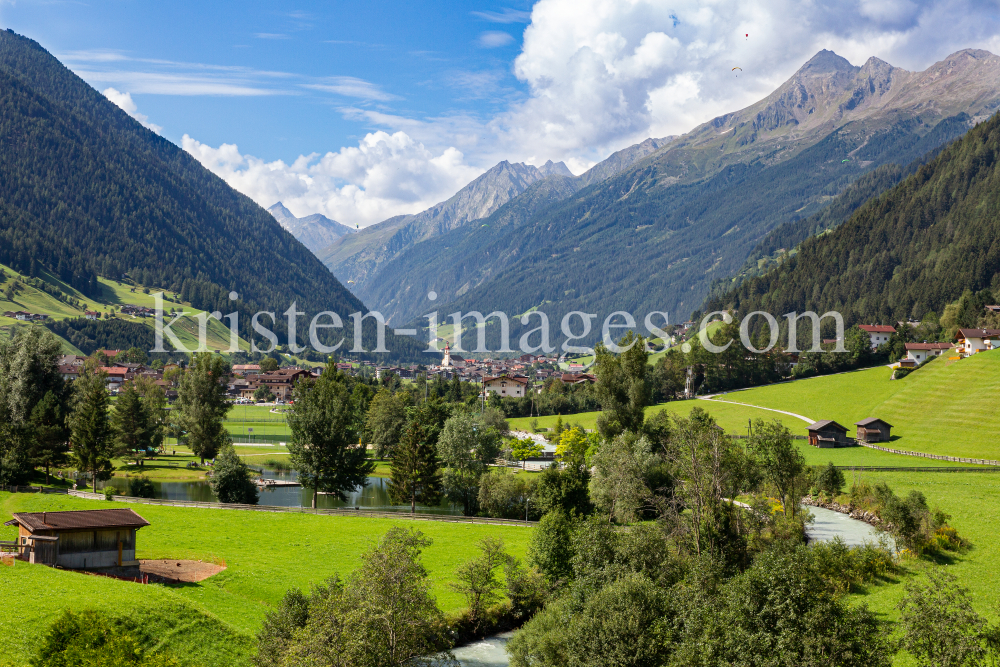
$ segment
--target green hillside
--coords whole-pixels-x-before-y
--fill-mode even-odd
[[[803,243],[797,255],[773,271],[746,282],[733,291],[706,302],[705,310],[731,308],[743,312],[762,310],[773,313],[838,310],[848,322],[893,322],[942,312],[945,305],[959,298],[967,290],[978,291],[1000,285],[1000,115],[995,115],[941,152],[935,160],[920,168],[918,172],[861,209],[834,232]]]
[[[249,336],[251,315],[258,311],[284,312],[293,302],[307,314],[330,310],[344,316],[366,308],[358,299],[344,288],[316,257],[252,200],[234,190],[177,146],[143,127],[59,62],[36,42],[9,31],[0,31],[0,262],[32,277],[47,271],[89,299],[101,299],[104,289],[99,278],[119,279],[126,275],[140,284],[166,287],[200,310],[241,313],[241,332]],[[397,339],[390,332],[388,348],[397,356],[418,356],[420,345],[409,339]],[[369,321],[364,332],[367,350],[374,348],[374,324]],[[274,327],[280,333],[283,318]],[[231,290],[239,297],[230,301]]]
[[[39,323],[27,324],[1,315],[5,311],[20,311],[49,315],[46,325],[57,333],[64,343],[64,348],[67,354],[91,354],[99,348],[120,349],[136,346],[148,350],[153,348],[154,319],[113,312],[128,304],[152,308],[156,305],[153,294],[159,291],[156,287],[147,288],[150,294],[144,293],[143,287],[98,277],[94,296],[88,297],[45,270],[38,271],[38,277],[32,278],[4,265],[0,266],[6,278],[0,285],[0,336],[8,335],[12,326],[43,326]],[[171,328],[185,347],[191,350],[198,348],[198,321],[194,318],[203,312],[165,293],[163,303],[165,310],[176,308],[190,314],[177,321]],[[103,334],[99,340],[83,336],[67,335],[60,321],[83,319],[85,310],[97,311],[114,318],[88,322],[73,322],[74,327],[86,326],[88,330],[98,329]],[[209,318],[206,333],[206,344],[211,350],[229,348],[229,331],[223,322]],[[238,346],[242,350],[249,350],[249,343],[240,337]]]
[[[1000,460],[1000,443],[996,436],[1000,426],[1000,406],[996,399],[1000,392],[1000,351],[980,353],[956,362],[940,357],[900,380],[890,380],[891,370],[882,367],[835,375],[813,378],[730,393],[720,398],[756,406],[790,411],[816,420],[833,419],[851,429],[856,421],[869,417],[879,417],[893,424],[893,441],[889,446],[897,449],[943,455]],[[804,434],[805,423],[799,423],[797,432]]]
[[[0,598],[11,604],[0,618],[0,660],[25,665],[41,632],[65,609],[101,608],[113,614],[138,614],[149,621],[150,629],[185,666],[210,667],[217,665],[246,665],[253,650],[251,641],[264,618],[290,587],[307,588],[337,573],[343,577],[360,564],[360,554],[393,525],[417,528],[434,541],[424,552],[423,563],[429,572],[432,591],[443,611],[454,612],[465,607],[464,598],[449,586],[459,565],[480,554],[475,544],[487,535],[502,537],[509,553],[524,559],[531,529],[517,527],[405,521],[244,511],[222,511],[141,505],[133,507],[152,524],[137,534],[138,557],[142,559],[170,558],[225,562],[227,569],[199,583],[176,586],[141,585],[21,563],[1,571]],[[12,512],[123,507],[128,505],[60,496],[0,493],[0,521],[6,521]],[[17,529],[0,526],[0,539],[11,540]]]

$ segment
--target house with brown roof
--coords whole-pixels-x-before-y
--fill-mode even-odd
[[[137,530],[150,524],[131,509],[99,509],[71,511],[16,513],[4,526],[18,526],[17,546],[21,560],[73,569],[97,569],[138,565],[135,556]]]
[[[935,356],[939,356],[952,348],[953,344],[945,342],[941,343],[925,343],[906,343],[905,348],[907,354],[905,358],[917,364],[922,363],[926,360]]]
[[[250,378],[259,375],[261,371],[260,364],[237,364],[232,367],[232,371],[234,375]]]
[[[527,377],[504,374],[492,377],[488,376],[483,378],[483,386],[484,390],[487,394],[492,393],[502,397],[513,397],[517,398],[526,396],[529,381]]]
[[[847,438],[847,428],[832,420],[822,420],[814,423],[807,427],[809,444],[821,448],[832,448],[850,446],[851,442]]]
[[[890,336],[896,331],[895,328],[889,325],[859,325],[859,328],[869,334],[871,341],[871,345],[872,349],[876,349],[880,345],[889,341]]]
[[[872,417],[856,422],[857,432],[857,440],[860,442],[888,442],[890,439],[890,433],[892,425],[881,419]]]
[[[274,371],[261,374],[257,378],[257,386],[263,385],[268,387],[273,395],[281,400],[289,400],[295,385],[300,379],[307,378],[311,376],[310,372],[302,369],[292,368],[285,368]]]
[[[956,335],[957,346],[961,355],[968,356],[979,352],[992,350],[1000,347],[1000,329],[959,329]]]

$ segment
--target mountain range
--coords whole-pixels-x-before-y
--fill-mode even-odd
[[[377,245],[351,253],[344,252],[348,240],[338,241],[322,258],[338,277],[357,281],[356,293],[371,306],[402,322],[416,319],[432,305],[424,296],[431,288],[440,295],[434,307],[444,312],[500,310],[512,315],[543,307],[552,319],[574,310],[600,313],[666,311],[674,322],[683,320],[701,304],[713,283],[737,273],[760,242],[776,227],[815,215],[857,179],[885,164],[908,165],[929,155],[993,113],[1000,104],[1000,58],[982,50],[962,50],[920,72],[910,72],[871,57],[861,68],[830,51],[820,51],[772,94],[743,110],[724,114],[663,145],[654,145],[593,178],[557,176],[537,180],[486,217],[450,229],[438,228],[432,238],[353,235],[348,242],[360,244],[369,240]],[[362,253],[380,258],[378,262],[357,262]],[[388,232],[396,222],[381,223]]]
[[[0,262],[32,277],[44,270],[89,297],[99,294],[98,274],[118,281],[126,276],[143,285],[178,292],[196,308],[240,313],[240,331],[251,337],[251,315],[258,311],[284,312],[292,303],[308,314],[331,310],[344,316],[366,308],[363,303],[341,285],[322,263],[262,208],[215,176],[184,150],[147,129],[69,70],[37,43],[8,30],[0,32]],[[420,346],[410,339],[397,340],[389,332],[386,346],[398,354],[418,359]],[[365,349],[375,348],[374,326],[367,326],[364,333]],[[280,314],[272,329],[280,334],[284,325]],[[267,349],[267,341],[257,338],[258,345]]]
[[[279,201],[267,209],[283,228],[289,232],[312,252],[315,254],[340,238],[349,234],[354,234],[356,230],[333,220],[321,214],[313,214],[300,218],[296,217]]]
[[[705,310],[733,309],[743,314],[762,309],[776,315],[794,311],[840,311],[848,323],[890,323],[933,316],[935,323],[947,305],[969,291],[1000,290],[1000,114],[996,114],[944,149],[939,156],[881,195],[870,199],[845,222],[830,233],[808,239],[800,245],[797,254],[761,276],[750,278],[731,290],[706,301]],[[967,326],[972,326],[982,311],[978,311]]]

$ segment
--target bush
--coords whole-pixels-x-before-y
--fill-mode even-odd
[[[87,610],[78,614],[68,611],[54,621],[43,639],[36,655],[28,663],[33,667],[65,666],[80,667],[174,667],[179,664],[167,654],[148,654],[135,637],[138,633],[125,622],[110,618],[99,611]]]
[[[827,466],[820,471],[816,477],[815,482],[815,487],[817,491],[824,492],[833,497],[841,494],[845,483],[845,478],[843,472],[836,468],[831,461]]]
[[[259,493],[249,466],[237,455],[234,448],[230,445],[224,448],[218,457],[211,482],[212,489],[221,503],[247,504],[254,505],[258,503]]]
[[[120,491],[117,487],[113,486],[105,486],[102,490],[106,500],[110,501],[113,500],[113,496],[121,495]]]
[[[155,493],[153,483],[144,476],[130,478],[128,484],[128,495],[133,497],[144,498],[155,498]]]

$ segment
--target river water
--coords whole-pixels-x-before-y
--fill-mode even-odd
[[[806,529],[806,533],[810,541],[830,541],[839,536],[849,546],[860,546],[866,543],[877,544],[884,535],[874,527],[862,521],[854,519],[845,514],[824,508],[811,506],[806,508],[814,516],[814,521]],[[891,538],[887,538],[891,547],[893,546]]]

